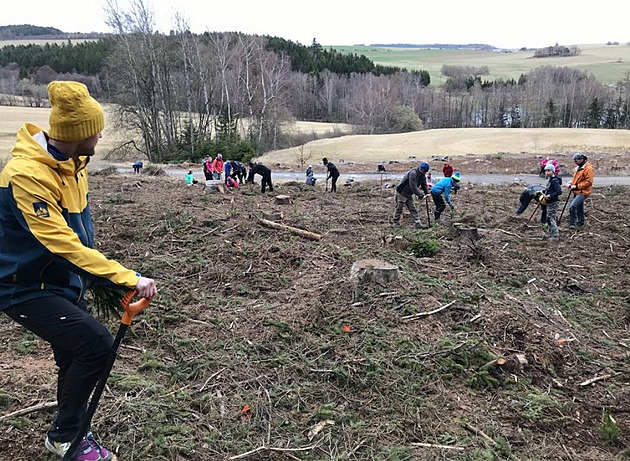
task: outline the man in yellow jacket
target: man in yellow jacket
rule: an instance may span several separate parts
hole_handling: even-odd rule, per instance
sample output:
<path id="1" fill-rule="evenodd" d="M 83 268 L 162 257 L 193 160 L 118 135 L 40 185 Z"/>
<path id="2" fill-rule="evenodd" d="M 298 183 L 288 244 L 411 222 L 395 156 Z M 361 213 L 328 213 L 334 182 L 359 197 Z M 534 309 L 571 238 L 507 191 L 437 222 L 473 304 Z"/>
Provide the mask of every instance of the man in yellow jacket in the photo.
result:
<path id="1" fill-rule="evenodd" d="M 46 448 L 62 458 L 75 436 L 86 411 L 86 404 L 109 354 L 113 339 L 107 328 L 87 312 L 84 294 L 88 283 L 108 284 L 137 290 L 140 297 L 151 298 L 158 292 L 154 280 L 146 278 L 106 257 L 93 247 L 93 231 L 88 200 L 87 165 L 100 138 L 105 125 L 104 113 L 99 103 L 91 97 L 85 85 L 75 82 L 54 81 L 47 87 L 51 106 L 48 133 L 34 125 L 26 123 L 19 130 L 12 157 L 0 174 L 0 310 L 27 329 L 51 344 L 58 370 L 57 400 L 58 412 L 45 441 Z M 89 431 L 72 459 L 83 461 L 110 461 L 114 455 L 95 441 Z"/>
<path id="2" fill-rule="evenodd" d="M 594 177 L 594 171 L 592 166 L 587 160 L 587 156 L 581 153 L 576 153 L 572 156 L 576 166 L 572 180 L 567 186 L 574 193 L 574 198 L 571 202 L 569 210 L 569 228 L 573 229 L 577 227 L 583 227 L 585 223 L 584 206 L 584 201 L 592 192 Z"/>

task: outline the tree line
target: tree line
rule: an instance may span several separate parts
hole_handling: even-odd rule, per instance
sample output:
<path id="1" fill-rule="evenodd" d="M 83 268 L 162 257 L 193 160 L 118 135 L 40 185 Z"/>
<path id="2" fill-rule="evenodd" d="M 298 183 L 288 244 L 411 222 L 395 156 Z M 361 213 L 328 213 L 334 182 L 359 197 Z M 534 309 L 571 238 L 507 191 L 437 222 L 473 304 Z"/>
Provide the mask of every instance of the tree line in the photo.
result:
<path id="1" fill-rule="evenodd" d="M 318 135 L 291 135 L 283 128 L 296 119 L 354 124 L 360 133 L 392 133 L 432 128 L 487 127 L 583 127 L 628 129 L 630 125 L 629 79 L 612 86 L 603 85 L 587 72 L 569 68 L 544 66 L 522 75 L 518 80 L 499 81 L 485 80 L 489 69 L 452 66 L 446 69 L 447 83 L 439 87 L 431 85 L 426 72 L 410 72 L 394 68 L 380 68 L 363 56 L 347 55 L 324 49 L 315 41 L 308 47 L 277 38 L 248 35 L 234 32 L 193 34 L 182 17 L 174 17 L 175 26 L 168 35 L 156 32 L 152 13 L 141 0 L 135 0 L 130 11 L 120 11 L 112 1 L 108 5 L 108 22 L 115 34 L 92 45 L 70 44 L 48 47 L 51 59 L 44 61 L 20 57 L 22 53 L 41 57 L 40 51 L 26 47 L 0 51 L 0 93 L 20 96 L 23 101 L 42 101 L 48 81 L 58 78 L 82 79 L 95 94 L 119 105 L 117 121 L 127 129 L 135 129 L 143 142 L 132 147 L 139 149 L 152 161 L 195 160 L 220 151 L 236 159 L 245 159 L 269 150 L 304 144 Z M 100 53 L 91 76 L 83 66 Z M 74 66 L 59 58 L 64 51 L 77 58 Z M 98 50 L 82 59 L 80 50 Z"/>

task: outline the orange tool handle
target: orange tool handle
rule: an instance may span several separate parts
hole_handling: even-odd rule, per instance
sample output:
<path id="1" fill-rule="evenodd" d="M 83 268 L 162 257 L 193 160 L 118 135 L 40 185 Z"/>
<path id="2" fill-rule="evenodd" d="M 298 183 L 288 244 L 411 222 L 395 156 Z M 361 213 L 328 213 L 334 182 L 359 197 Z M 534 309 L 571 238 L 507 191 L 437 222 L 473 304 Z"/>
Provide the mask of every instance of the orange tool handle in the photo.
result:
<path id="1" fill-rule="evenodd" d="M 134 316 L 140 312 L 150 304 L 151 300 L 146 298 L 142 298 L 134 303 L 130 303 L 133 297 L 138 294 L 137 290 L 129 290 L 121 300 L 121 305 L 124 311 L 123 315 L 121 319 L 121 323 L 129 326 L 132 322 Z"/>

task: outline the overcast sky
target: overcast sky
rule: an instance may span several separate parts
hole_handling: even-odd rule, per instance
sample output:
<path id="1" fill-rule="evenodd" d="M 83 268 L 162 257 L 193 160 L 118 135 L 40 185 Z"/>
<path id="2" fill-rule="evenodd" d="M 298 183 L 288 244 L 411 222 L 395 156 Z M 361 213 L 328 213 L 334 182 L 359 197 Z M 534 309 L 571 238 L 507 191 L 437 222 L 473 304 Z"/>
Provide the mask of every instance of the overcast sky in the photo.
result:
<path id="1" fill-rule="evenodd" d="M 614 41 L 623 44 L 630 42 L 630 0 L 603 0 L 587 3 L 588 7 L 583 7 L 573 0 L 479 1 L 461 0 L 393 1 L 319 0 L 314 1 L 286 0 L 145 0 L 154 12 L 157 29 L 166 32 L 173 27 L 175 14 L 179 13 L 185 18 L 193 32 L 216 31 L 236 31 L 253 34 L 277 36 L 309 46 L 314 38 L 323 46 L 384 43 L 441 43 L 456 44 L 483 43 L 505 48 L 542 47 L 558 43 L 562 45 L 598 44 Z M 0 25 L 27 24 L 55 27 L 65 32 L 110 32 L 105 22 L 104 0 L 30 0 L 26 3 L 4 0 L 0 15 Z M 130 4 L 128 0 L 118 0 L 119 6 L 127 11 Z"/>

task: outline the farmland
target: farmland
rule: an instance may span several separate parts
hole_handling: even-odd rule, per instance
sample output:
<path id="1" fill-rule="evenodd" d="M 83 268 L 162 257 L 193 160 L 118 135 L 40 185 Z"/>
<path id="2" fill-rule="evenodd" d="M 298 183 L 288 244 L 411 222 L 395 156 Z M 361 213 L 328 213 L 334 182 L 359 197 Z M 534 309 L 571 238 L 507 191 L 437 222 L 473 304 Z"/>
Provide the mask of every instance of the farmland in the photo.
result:
<path id="1" fill-rule="evenodd" d="M 549 66 L 570 67 L 587 71 L 604 84 L 613 84 L 628 78 L 630 71 L 630 45 L 623 44 L 619 45 L 577 45 L 583 51 L 578 57 L 534 58 L 534 50 L 523 51 L 513 50 L 507 52 L 458 49 L 435 49 L 383 48 L 368 46 L 332 47 L 342 52 L 363 54 L 377 64 L 397 66 L 411 70 L 427 70 L 431 77 L 431 84 L 438 85 L 444 83 L 445 77 L 441 76 L 441 68 L 445 65 L 450 65 L 480 67 L 487 66 L 491 74 L 482 78 L 487 80 L 504 79 L 518 79 L 520 75 L 540 66 Z"/>

